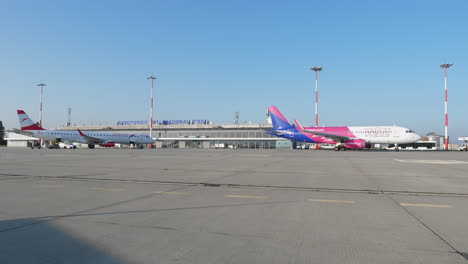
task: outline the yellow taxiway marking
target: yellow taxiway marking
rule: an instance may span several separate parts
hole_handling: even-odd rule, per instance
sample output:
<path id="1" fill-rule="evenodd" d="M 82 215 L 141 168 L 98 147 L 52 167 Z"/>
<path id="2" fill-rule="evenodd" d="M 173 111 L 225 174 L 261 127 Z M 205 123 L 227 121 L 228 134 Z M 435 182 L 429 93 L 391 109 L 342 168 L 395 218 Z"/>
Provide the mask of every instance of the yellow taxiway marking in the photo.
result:
<path id="1" fill-rule="evenodd" d="M 271 155 L 254 154 L 253 154 L 249 154 L 245 155 L 239 155 L 239 157 L 271 157 Z"/>
<path id="2" fill-rule="evenodd" d="M 126 191 L 126 189 L 120 188 L 93 188 L 93 190 L 99 190 L 114 191 Z"/>
<path id="3" fill-rule="evenodd" d="M 172 194 L 185 195 L 189 195 L 193 193 L 185 192 L 153 192 L 156 194 Z"/>
<path id="4" fill-rule="evenodd" d="M 188 156 L 216 156 L 213 154 L 191 154 Z"/>
<path id="5" fill-rule="evenodd" d="M 354 203 L 356 202 L 349 200 L 332 200 L 316 199 L 307 199 L 307 201 L 311 202 L 315 202 L 332 203 L 345 203 L 349 204 Z"/>
<path id="6" fill-rule="evenodd" d="M 404 163 L 410 163 L 429 164 L 444 164 L 448 165 L 459 164 L 464 164 L 468 163 L 468 162 L 455 160 L 407 160 L 393 159 L 396 161 Z"/>
<path id="7" fill-rule="evenodd" d="M 421 207 L 425 207 L 442 208 L 453 208 L 453 206 L 451 205 L 444 205 L 428 204 L 418 204 L 404 203 L 400 203 L 401 206 L 406 206 Z"/>
<path id="8" fill-rule="evenodd" d="M 269 197 L 265 196 L 252 196 L 236 195 L 224 195 L 224 197 L 233 198 L 244 198 L 259 199 L 265 199 Z"/>
<path id="9" fill-rule="evenodd" d="M 38 185 L 38 187 L 42 187 L 55 188 L 60 188 L 65 186 L 62 185 Z"/>

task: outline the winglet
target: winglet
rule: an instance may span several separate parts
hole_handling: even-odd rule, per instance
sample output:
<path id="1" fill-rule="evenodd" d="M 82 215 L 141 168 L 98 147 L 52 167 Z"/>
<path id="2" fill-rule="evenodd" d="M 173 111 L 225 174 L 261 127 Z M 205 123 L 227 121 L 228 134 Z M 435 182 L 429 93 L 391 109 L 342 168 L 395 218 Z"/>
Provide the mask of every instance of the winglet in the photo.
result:
<path id="1" fill-rule="evenodd" d="M 299 129 L 299 130 L 303 130 L 304 129 L 302 125 L 300 124 L 298 120 L 294 120 L 294 121 L 296 125 Z"/>
<path id="2" fill-rule="evenodd" d="M 76 130 L 78 131 L 80 136 L 87 136 L 83 133 L 81 133 L 83 132 L 79 129 Z"/>

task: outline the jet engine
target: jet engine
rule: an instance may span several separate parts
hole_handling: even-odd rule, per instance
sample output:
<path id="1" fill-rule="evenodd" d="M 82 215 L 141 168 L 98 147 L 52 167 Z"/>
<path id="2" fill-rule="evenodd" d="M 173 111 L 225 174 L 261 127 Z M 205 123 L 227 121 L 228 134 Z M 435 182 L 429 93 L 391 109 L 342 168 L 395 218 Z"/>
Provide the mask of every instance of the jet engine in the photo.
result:
<path id="1" fill-rule="evenodd" d="M 361 139 L 352 139 L 354 140 L 349 140 L 345 142 L 343 144 L 345 148 L 350 149 L 362 149 L 366 147 L 366 143 L 365 140 Z"/>
<path id="2" fill-rule="evenodd" d="M 101 145 L 103 147 L 114 147 L 115 146 L 115 142 L 109 141 L 110 142 L 106 142 Z"/>

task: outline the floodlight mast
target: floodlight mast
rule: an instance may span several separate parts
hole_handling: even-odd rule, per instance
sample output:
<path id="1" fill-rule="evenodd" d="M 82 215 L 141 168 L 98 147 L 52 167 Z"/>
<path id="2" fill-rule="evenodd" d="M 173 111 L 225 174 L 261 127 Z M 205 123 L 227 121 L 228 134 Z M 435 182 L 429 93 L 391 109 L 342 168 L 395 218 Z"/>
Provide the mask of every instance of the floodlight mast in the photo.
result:
<path id="1" fill-rule="evenodd" d="M 313 72 L 314 70 L 316 74 L 315 85 L 315 126 L 318 127 L 318 72 L 321 71 L 322 71 L 323 67 L 312 67 L 314 68 L 310 68 Z"/>
<path id="2" fill-rule="evenodd" d="M 150 101 L 150 137 L 153 138 L 152 136 L 153 120 L 153 94 L 154 84 L 154 80 L 157 79 L 157 78 L 153 76 L 150 76 L 146 78 L 150 80 L 151 80 L 151 84 Z"/>
<path id="3" fill-rule="evenodd" d="M 44 86 L 45 86 L 47 85 L 41 82 L 41 83 L 36 85 L 40 87 L 40 112 L 39 125 L 42 129 L 42 117 L 43 101 L 43 92 Z"/>
<path id="4" fill-rule="evenodd" d="M 318 127 L 319 122 L 318 119 L 319 119 L 318 116 L 318 72 L 321 71 L 322 71 L 322 67 L 312 67 L 314 68 L 309 68 L 313 71 L 315 71 L 315 108 L 315 127 Z M 319 145 L 317 144 L 315 144 L 315 149 L 319 149 Z"/>
<path id="5" fill-rule="evenodd" d="M 448 68 L 452 66 L 454 64 L 450 64 L 445 63 L 440 65 L 440 67 L 444 69 L 444 98 L 445 114 L 444 118 L 445 124 L 445 147 L 444 145 L 445 150 L 448 150 L 449 139 L 448 138 L 448 97 L 447 80 L 447 76 Z"/>

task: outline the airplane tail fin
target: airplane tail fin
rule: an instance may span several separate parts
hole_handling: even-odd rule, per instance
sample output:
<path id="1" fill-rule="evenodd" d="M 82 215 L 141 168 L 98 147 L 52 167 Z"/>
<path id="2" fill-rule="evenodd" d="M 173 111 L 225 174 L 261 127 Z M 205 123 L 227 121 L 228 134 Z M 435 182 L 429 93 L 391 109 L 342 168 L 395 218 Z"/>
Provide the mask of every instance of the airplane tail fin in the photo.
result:
<path id="1" fill-rule="evenodd" d="M 32 121 L 26 113 L 22 110 L 17 110 L 19 121 L 21 128 L 21 130 L 45 130 L 37 124 Z"/>
<path id="2" fill-rule="evenodd" d="M 294 128 L 275 106 L 270 106 L 269 108 L 268 106 L 269 117 L 270 115 L 273 125 L 273 130 L 282 130 L 287 129 Z"/>

